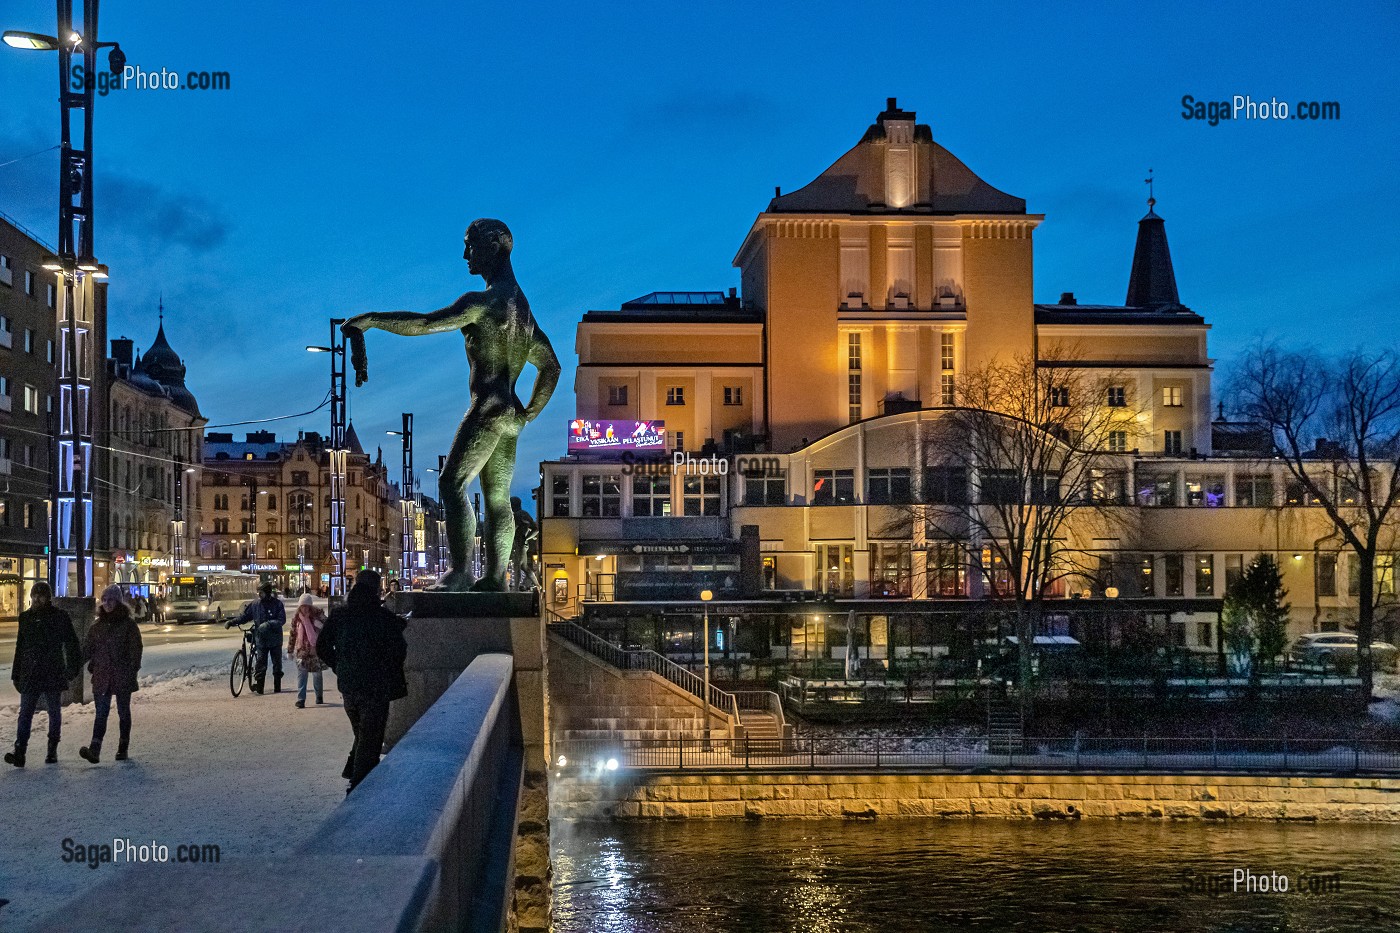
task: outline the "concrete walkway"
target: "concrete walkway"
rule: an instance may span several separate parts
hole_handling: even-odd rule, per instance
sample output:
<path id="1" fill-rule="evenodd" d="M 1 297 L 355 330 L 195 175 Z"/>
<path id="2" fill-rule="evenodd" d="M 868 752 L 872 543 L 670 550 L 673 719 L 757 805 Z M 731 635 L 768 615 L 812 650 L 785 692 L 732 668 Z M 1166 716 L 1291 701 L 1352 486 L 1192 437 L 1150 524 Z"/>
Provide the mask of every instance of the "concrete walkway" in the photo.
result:
<path id="1" fill-rule="evenodd" d="M 174 862 L 179 844 L 216 845 L 221 858 L 285 854 L 305 840 L 344 798 L 345 781 L 339 776 L 352 738 L 332 673 L 326 672 L 326 705 L 295 709 L 295 693 L 230 696 L 227 664 L 237 640 L 225 644 L 171 645 L 148 650 L 143 675 L 154 675 L 133 698 L 132 761 L 117 763 L 109 758 L 116 751 L 116 713 L 112 712 L 102 762 L 94 767 L 78 758 L 77 749 L 89 740 L 93 717 L 92 706 L 66 708 L 59 764 L 44 765 L 46 715 L 37 715 L 27 769 L 0 764 L 0 898 L 12 901 L 0 910 L 0 930 L 24 930 L 74 896 L 121 870 L 120 864 L 100 864 L 96 869 L 65 859 L 65 846 L 112 845 L 114 839 L 166 846 Z M 230 907 L 249 897 L 278 898 L 295 879 L 269 877 L 261 891 L 230 890 Z M 0 744 L 8 750 L 14 738 L 13 692 L 0 698 Z M 284 687 L 295 686 L 294 668 L 289 664 Z M 4 669 L 2 690 L 11 687 Z"/>

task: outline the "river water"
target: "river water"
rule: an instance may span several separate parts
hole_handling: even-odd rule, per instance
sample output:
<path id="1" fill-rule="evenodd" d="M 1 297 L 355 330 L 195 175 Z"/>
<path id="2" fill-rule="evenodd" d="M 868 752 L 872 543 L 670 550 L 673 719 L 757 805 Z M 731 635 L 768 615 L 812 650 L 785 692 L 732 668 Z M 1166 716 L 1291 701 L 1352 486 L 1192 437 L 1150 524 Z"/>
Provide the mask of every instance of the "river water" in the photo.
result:
<path id="1" fill-rule="evenodd" d="M 985 820 L 910 820 L 877 821 L 717 821 L 553 824 L 555 929 L 560 933 L 636 933 L 731 931 L 811 933 L 863 933 L 871 931 L 1183 931 L 1367 933 L 1400 929 L 1400 827 L 1248 823 L 1219 825 L 1094 821 L 1055 823 Z M 1285 878 L 1289 890 L 1265 893 L 1234 890 L 1236 868 L 1273 887 Z"/>

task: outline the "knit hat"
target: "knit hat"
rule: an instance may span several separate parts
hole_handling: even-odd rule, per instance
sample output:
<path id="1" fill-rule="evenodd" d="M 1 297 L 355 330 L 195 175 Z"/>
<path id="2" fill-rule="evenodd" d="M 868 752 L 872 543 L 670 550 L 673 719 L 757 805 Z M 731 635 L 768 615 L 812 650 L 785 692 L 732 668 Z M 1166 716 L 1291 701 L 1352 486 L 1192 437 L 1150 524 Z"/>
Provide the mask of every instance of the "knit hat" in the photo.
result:
<path id="1" fill-rule="evenodd" d="M 310 593 L 305 593 L 300 598 L 298 602 L 298 607 L 313 607 L 314 603 L 313 598 Z"/>

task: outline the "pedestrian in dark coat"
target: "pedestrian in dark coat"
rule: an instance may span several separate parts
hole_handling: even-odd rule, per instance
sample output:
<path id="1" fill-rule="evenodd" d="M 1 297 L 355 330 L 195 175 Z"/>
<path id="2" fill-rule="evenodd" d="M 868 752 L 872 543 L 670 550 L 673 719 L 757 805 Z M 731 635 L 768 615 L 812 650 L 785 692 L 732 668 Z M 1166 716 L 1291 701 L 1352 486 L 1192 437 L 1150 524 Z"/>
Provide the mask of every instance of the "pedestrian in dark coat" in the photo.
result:
<path id="1" fill-rule="evenodd" d="M 56 763 L 61 731 L 61 694 L 81 671 L 82 651 L 69 615 L 51 604 L 51 589 L 46 582 L 37 582 L 30 588 L 31 607 L 20 614 L 12 673 L 12 679 L 20 696 L 20 710 L 14 750 L 4 756 L 4 761 L 17 767 L 25 767 L 26 748 L 32 729 L 32 720 L 41 698 L 48 713 L 48 742 L 47 763 Z"/>
<path id="2" fill-rule="evenodd" d="M 356 738 L 343 773 L 353 790 L 377 764 L 382 750 L 390 702 L 408 695 L 404 666 L 406 655 L 404 632 L 408 622 L 381 606 L 379 594 L 381 580 L 377 573 L 366 570 L 359 574 L 344 606 L 334 610 L 317 640 L 317 652 L 322 661 L 336 672 L 338 685 Z"/>
<path id="3" fill-rule="evenodd" d="M 113 584 L 104 590 L 98 607 L 97 616 L 84 641 L 84 654 L 88 659 L 95 706 L 95 718 L 91 744 L 79 750 L 79 756 L 93 764 L 98 763 L 113 697 L 116 701 L 119 724 L 119 743 L 116 760 L 127 760 L 132 721 L 130 707 L 131 694 L 139 689 L 137 677 L 141 664 L 143 646 L 139 628 L 124 600 L 120 588 Z"/>
<path id="4" fill-rule="evenodd" d="M 274 584 L 264 583 L 260 589 L 260 598 L 248 604 L 239 617 L 227 623 L 226 628 L 249 622 L 253 622 L 256 650 L 252 690 L 258 694 L 263 694 L 269 657 L 271 657 L 274 677 L 274 693 L 280 693 L 283 670 L 282 664 L 283 628 L 287 620 L 284 605 L 276 595 Z"/>

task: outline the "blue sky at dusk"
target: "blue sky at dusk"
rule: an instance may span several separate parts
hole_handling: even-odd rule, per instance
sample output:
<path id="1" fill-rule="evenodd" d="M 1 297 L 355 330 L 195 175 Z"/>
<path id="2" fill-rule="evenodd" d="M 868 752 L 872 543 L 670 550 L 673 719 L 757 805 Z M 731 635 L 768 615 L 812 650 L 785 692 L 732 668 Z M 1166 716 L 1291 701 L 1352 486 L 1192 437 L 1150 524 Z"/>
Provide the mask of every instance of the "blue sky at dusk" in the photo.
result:
<path id="1" fill-rule="evenodd" d="M 934 137 L 994 186 L 1021 197 L 1047 218 L 1036 234 L 1036 300 L 1075 290 L 1081 302 L 1122 303 L 1147 169 L 1154 168 L 1183 301 L 1212 322 L 1211 350 L 1222 366 L 1261 333 L 1330 348 L 1395 341 L 1400 325 L 1400 227 L 1396 215 L 1400 8 L 1391 2 L 1321 5 L 1163 4 L 1135 10 L 1117 4 L 953 5 L 913 3 L 503 4 L 187 3 L 104 0 L 100 38 L 120 41 L 133 66 L 231 72 L 231 91 L 117 91 L 97 104 L 97 256 L 111 266 L 110 331 L 149 344 L 162 291 L 170 339 L 189 365 L 189 383 L 213 424 L 288 414 L 316 406 L 328 388 L 327 360 L 302 348 L 328 339 L 327 319 L 375 309 L 433 310 L 477 284 L 461 259 L 461 232 L 475 216 L 500 216 L 515 231 L 517 275 L 566 366 L 557 398 L 522 440 L 518 492 L 536 483 L 532 461 L 561 454 L 572 401 L 574 327 L 580 314 L 659 289 L 722 289 L 739 284 L 730 260 L 775 186 L 800 188 L 856 142 L 890 95 L 932 127 Z M 435 463 L 467 403 L 465 360 L 456 334 L 411 340 L 370 334 L 371 383 L 351 393 L 351 416 L 362 439 L 396 465 L 399 411 L 415 411 L 419 466 Z M 55 56 L 0 47 L 0 163 L 56 144 Z M 0 167 L 0 209 L 52 242 L 56 237 L 56 152 Z M 1339 101 L 1338 122 L 1200 122 L 1181 119 L 1181 97 Z M 0 13 L 4 27 L 54 31 L 52 2 L 9 0 Z M 329 427 L 327 412 L 274 425 L 283 436 Z"/>

